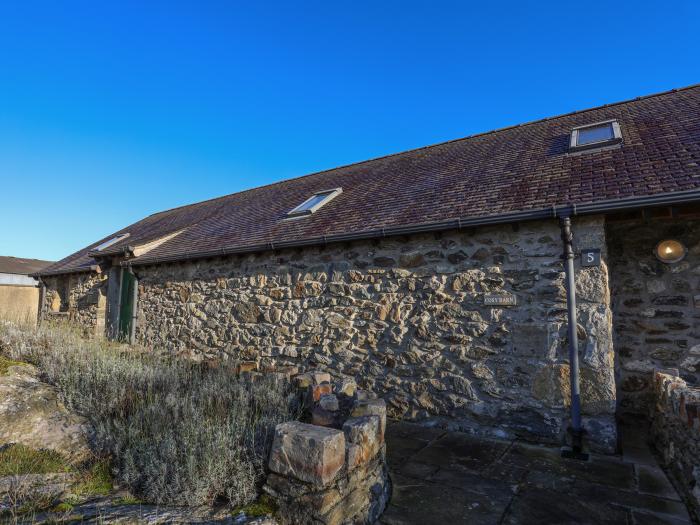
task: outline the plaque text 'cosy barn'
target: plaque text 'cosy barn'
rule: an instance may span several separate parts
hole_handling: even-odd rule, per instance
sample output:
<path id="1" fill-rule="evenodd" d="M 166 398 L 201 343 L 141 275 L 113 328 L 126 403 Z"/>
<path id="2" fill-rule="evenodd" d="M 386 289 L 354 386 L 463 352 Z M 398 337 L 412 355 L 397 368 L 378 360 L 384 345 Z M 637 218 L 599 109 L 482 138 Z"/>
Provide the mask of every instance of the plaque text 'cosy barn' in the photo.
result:
<path id="1" fill-rule="evenodd" d="M 512 306 L 517 305 L 516 296 L 511 294 L 488 294 L 484 296 L 484 305 L 503 306 Z"/>

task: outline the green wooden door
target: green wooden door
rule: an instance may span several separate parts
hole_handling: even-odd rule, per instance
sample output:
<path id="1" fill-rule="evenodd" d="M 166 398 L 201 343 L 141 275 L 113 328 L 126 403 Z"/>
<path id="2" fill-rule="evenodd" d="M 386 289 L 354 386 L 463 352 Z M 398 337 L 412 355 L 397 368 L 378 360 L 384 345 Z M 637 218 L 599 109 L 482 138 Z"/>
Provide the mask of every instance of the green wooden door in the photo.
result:
<path id="1" fill-rule="evenodd" d="M 125 270 L 122 271 L 120 308 L 119 323 L 119 333 L 118 338 L 122 341 L 128 341 L 130 336 L 131 328 L 133 320 L 133 294 L 135 283 L 135 278 L 133 274 Z"/>

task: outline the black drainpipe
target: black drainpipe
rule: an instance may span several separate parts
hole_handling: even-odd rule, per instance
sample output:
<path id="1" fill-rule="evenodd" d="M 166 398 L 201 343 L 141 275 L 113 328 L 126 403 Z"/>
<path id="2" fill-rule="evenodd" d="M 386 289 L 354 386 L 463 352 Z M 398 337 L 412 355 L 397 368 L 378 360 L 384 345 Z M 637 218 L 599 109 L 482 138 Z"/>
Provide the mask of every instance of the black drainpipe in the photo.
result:
<path id="1" fill-rule="evenodd" d="M 571 404 L 571 425 L 568 429 L 571 435 L 572 446 L 571 450 L 564 450 L 561 456 L 574 459 L 587 460 L 589 456 L 582 451 L 582 440 L 585 431 L 581 423 L 580 390 L 579 375 L 576 298 L 575 276 L 574 267 L 573 234 L 571 228 L 571 216 L 563 216 L 559 219 L 563 244 L 563 258 L 566 280 L 566 286 L 568 321 L 568 343 L 570 374 Z"/>

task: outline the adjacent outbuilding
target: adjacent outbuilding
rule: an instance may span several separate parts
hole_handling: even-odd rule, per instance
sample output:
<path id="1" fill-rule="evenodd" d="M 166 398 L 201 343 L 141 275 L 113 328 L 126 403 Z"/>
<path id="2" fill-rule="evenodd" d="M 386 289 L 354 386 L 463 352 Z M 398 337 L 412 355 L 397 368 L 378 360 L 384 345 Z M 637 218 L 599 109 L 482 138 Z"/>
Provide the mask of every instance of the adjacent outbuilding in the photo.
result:
<path id="1" fill-rule="evenodd" d="M 37 318 L 40 292 L 38 279 L 29 275 L 41 271 L 53 262 L 48 261 L 7 256 L 0 256 L 0 319 L 8 319 L 14 321 L 34 323 Z"/>

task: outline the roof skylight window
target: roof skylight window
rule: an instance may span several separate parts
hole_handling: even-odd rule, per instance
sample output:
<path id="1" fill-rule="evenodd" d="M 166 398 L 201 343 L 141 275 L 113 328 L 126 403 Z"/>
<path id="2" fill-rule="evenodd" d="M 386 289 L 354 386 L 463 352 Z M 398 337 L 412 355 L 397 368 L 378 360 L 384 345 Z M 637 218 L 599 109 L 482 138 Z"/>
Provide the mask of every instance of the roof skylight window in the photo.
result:
<path id="1" fill-rule="evenodd" d="M 286 214 L 289 216 L 297 216 L 308 215 L 313 213 L 326 204 L 341 193 L 342 193 L 342 188 L 335 188 L 335 189 L 318 192 Z"/>
<path id="2" fill-rule="evenodd" d="M 93 251 L 102 251 L 110 246 L 111 246 L 128 237 L 129 237 L 129 233 L 124 233 L 126 234 L 121 234 L 114 237 L 102 243 L 93 249 Z"/>
<path id="3" fill-rule="evenodd" d="M 570 150 L 576 150 L 596 148 L 617 144 L 622 141 L 620 126 L 616 119 L 578 127 L 572 130 L 570 141 Z"/>

